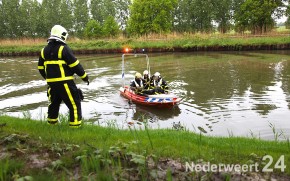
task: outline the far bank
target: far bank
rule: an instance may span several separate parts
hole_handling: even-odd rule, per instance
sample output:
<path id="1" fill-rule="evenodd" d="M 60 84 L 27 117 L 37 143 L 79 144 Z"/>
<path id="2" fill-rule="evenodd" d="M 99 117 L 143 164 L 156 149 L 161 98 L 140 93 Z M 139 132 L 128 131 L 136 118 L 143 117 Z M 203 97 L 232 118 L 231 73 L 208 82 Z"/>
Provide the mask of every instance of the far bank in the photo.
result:
<path id="1" fill-rule="evenodd" d="M 290 49 L 290 39 L 288 34 L 284 34 L 252 36 L 247 35 L 243 36 L 215 35 L 198 34 L 193 35 L 179 36 L 164 36 L 160 38 L 136 38 L 126 39 L 122 38 L 97 40 L 97 39 L 88 40 L 76 39 L 77 38 L 68 39 L 67 44 L 71 47 L 75 54 L 107 54 L 124 53 L 124 48 L 129 48 L 133 54 L 133 52 L 142 52 L 143 48 L 146 53 L 167 52 L 183 52 L 206 51 L 241 51 L 274 50 L 286 50 Z M 20 39 L 18 40 L 0 40 L 0 56 L 38 56 L 40 51 L 46 44 L 46 39 Z"/>

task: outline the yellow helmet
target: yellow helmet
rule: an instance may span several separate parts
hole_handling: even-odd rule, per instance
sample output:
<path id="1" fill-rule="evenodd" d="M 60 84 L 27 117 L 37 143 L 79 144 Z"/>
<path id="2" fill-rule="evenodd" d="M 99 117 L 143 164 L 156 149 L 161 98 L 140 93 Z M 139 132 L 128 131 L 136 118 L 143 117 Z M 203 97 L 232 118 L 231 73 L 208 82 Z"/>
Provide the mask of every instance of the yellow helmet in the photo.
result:
<path id="1" fill-rule="evenodd" d="M 138 71 L 135 75 L 135 78 L 142 78 L 142 76 Z"/>
<path id="2" fill-rule="evenodd" d="M 61 41 L 65 43 L 66 40 L 68 36 L 68 33 L 66 29 L 60 25 L 54 25 L 51 30 L 51 34 L 49 39 L 53 39 Z"/>

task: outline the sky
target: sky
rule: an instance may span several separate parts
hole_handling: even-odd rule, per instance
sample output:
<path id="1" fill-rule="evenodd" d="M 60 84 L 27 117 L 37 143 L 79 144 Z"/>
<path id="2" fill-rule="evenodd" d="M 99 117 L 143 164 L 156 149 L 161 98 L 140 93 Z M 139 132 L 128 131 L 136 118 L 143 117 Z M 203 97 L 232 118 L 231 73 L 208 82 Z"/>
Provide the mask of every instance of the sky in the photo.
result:
<path id="1" fill-rule="evenodd" d="M 277 23 L 284 23 L 287 19 L 286 15 L 285 17 L 284 15 L 283 17 L 277 20 L 276 19 Z"/>

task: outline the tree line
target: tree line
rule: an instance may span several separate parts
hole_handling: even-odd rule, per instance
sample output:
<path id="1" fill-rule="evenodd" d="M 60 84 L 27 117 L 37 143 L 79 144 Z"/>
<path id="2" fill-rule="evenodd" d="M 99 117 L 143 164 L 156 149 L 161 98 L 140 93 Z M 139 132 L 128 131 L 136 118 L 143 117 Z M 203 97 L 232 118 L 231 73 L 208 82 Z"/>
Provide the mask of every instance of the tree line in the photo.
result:
<path id="1" fill-rule="evenodd" d="M 78 37 L 96 38 L 117 36 L 121 33 L 126 36 L 134 36 L 147 35 L 153 33 L 169 33 L 173 32 L 184 33 L 194 33 L 199 32 L 210 33 L 216 31 L 226 33 L 233 29 L 240 34 L 249 31 L 254 34 L 260 34 L 271 31 L 275 26 L 275 20 L 285 15 L 288 17 L 290 13 L 290 9 L 288 4 L 288 0 L 145 0 L 59 0 L 0 0 L 0 38 L 13 38 L 26 37 L 31 38 L 44 37 L 48 37 L 50 29 L 54 24 L 59 24 L 65 27 L 71 35 Z M 290 25 L 289 17 L 285 24 Z"/>

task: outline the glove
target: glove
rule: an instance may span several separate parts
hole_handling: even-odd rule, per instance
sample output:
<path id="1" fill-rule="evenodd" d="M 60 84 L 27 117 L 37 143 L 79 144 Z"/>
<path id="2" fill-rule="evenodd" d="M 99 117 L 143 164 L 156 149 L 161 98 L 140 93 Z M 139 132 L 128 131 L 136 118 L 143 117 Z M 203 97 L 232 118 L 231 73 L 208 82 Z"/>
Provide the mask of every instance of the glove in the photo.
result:
<path id="1" fill-rule="evenodd" d="M 86 77 L 82 79 L 85 83 L 86 81 L 88 86 L 90 82 L 89 83 L 89 79 L 88 74 Z"/>

